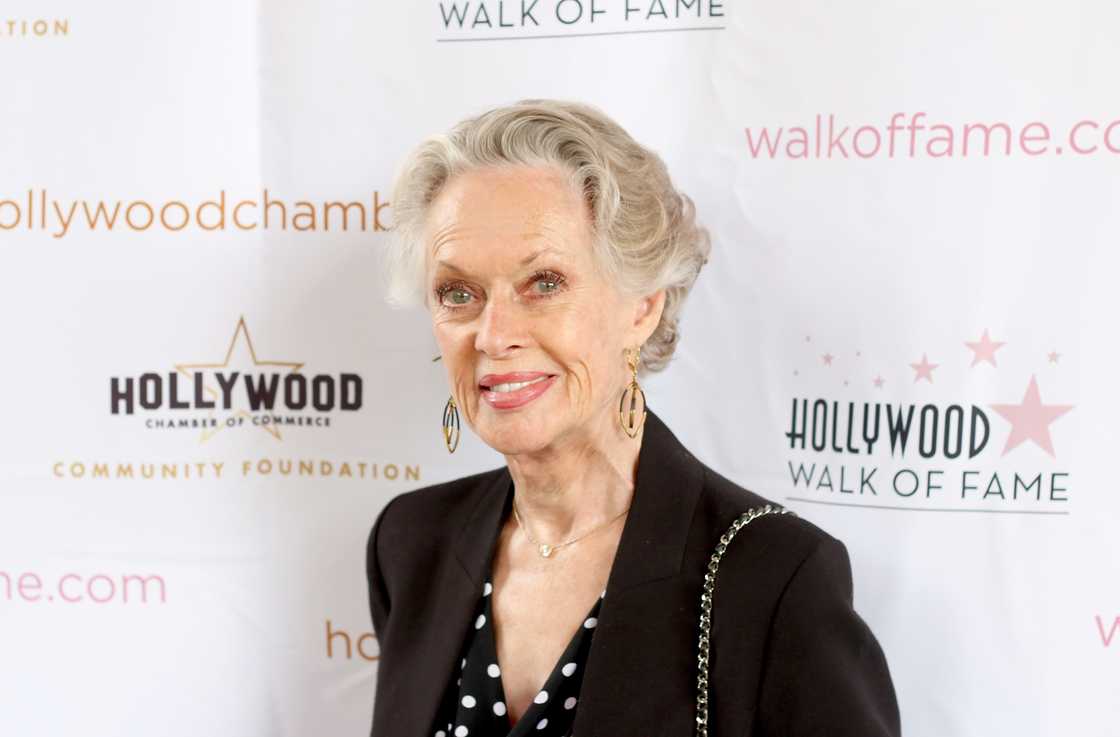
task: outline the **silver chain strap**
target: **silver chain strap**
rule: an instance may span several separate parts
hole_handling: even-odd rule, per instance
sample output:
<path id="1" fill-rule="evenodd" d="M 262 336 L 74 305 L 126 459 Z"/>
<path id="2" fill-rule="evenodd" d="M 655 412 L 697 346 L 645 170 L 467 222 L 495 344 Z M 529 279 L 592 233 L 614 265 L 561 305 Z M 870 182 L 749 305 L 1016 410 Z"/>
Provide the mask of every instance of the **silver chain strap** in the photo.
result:
<path id="1" fill-rule="evenodd" d="M 698 664 L 696 732 L 697 737 L 708 737 L 708 672 L 712 600 L 714 590 L 716 573 L 721 559 L 729 543 L 741 528 L 759 517 L 769 514 L 790 514 L 796 516 L 792 511 L 776 505 L 768 504 L 760 508 L 753 508 L 741 514 L 720 539 L 711 557 L 704 580 L 701 598 L 700 630 Z"/>

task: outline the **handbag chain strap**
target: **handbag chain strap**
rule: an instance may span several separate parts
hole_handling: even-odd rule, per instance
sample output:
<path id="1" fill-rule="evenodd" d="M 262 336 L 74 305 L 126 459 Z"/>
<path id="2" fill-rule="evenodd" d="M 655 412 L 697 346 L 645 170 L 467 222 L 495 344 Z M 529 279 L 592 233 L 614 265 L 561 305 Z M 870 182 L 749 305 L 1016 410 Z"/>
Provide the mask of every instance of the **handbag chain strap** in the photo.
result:
<path id="1" fill-rule="evenodd" d="M 790 514 L 796 516 L 794 512 L 778 505 L 768 504 L 762 507 L 751 508 L 739 516 L 720 539 L 710 559 L 704 579 L 701 602 L 698 666 L 696 732 L 696 737 L 708 737 L 708 692 L 709 688 L 708 673 L 712 600 L 714 590 L 716 573 L 721 559 L 729 543 L 741 528 L 759 517 L 769 514 Z"/>

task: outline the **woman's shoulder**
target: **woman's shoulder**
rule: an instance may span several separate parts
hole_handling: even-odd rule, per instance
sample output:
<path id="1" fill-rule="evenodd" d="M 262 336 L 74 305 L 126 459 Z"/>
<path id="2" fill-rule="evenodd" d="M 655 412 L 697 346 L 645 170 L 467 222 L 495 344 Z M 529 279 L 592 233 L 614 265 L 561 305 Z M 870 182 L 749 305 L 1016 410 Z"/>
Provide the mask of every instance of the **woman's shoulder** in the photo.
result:
<path id="1" fill-rule="evenodd" d="M 750 548 L 767 551 L 768 557 L 779 558 L 796 567 L 821 547 L 833 548 L 844 545 L 826 530 L 795 513 L 768 514 L 754 518 L 745 528 L 741 528 L 733 537 L 743 535 L 751 539 Z M 695 518 L 703 529 L 699 534 L 708 541 L 712 549 L 741 515 L 748 510 L 770 508 L 779 511 L 787 508 L 772 495 L 764 495 L 741 485 L 724 476 L 701 462 L 704 478 L 703 489 Z M 749 546 L 741 542 L 727 546 L 729 550 Z"/>
<path id="2" fill-rule="evenodd" d="M 713 660 L 714 691 L 732 692 L 743 680 L 740 665 L 755 660 L 761 669 L 752 693 L 757 693 L 759 727 L 767 733 L 814 734 L 821 723 L 843 724 L 842 734 L 893 735 L 900 734 L 897 699 L 883 650 L 867 623 L 855 609 L 851 561 L 845 544 L 816 524 L 796 514 L 766 514 L 739 528 L 727 545 L 718 564 L 712 608 L 712 641 L 727 664 L 721 684 L 718 660 Z M 689 561 L 695 568 L 705 568 L 721 537 L 742 513 L 753 507 L 778 506 L 776 499 L 758 494 L 705 467 L 703 489 L 694 524 L 701 560 Z M 752 622 L 766 631 L 764 650 L 756 650 L 762 640 Z"/>
<path id="3" fill-rule="evenodd" d="M 401 535 L 412 538 L 436 534 L 439 529 L 444 529 L 450 521 L 464 519 L 472 513 L 481 500 L 482 495 L 505 469 L 505 466 L 421 487 L 396 495 L 385 504 L 374 523 L 374 528 L 380 530 L 380 534 L 395 537 Z"/>

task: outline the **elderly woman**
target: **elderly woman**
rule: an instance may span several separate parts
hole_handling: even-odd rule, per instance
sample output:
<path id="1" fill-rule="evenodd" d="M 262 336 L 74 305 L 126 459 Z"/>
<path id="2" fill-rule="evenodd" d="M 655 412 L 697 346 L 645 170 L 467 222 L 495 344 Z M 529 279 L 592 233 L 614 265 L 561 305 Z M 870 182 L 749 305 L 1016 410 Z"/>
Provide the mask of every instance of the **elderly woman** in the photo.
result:
<path id="1" fill-rule="evenodd" d="M 869 737 L 900 734 L 899 712 L 885 656 L 865 622 L 853 609 L 850 563 L 844 543 L 793 514 L 768 514 L 753 521 L 726 548 L 712 601 L 706 720 L 698 713 L 698 638 L 704 577 L 715 544 L 740 513 L 769 501 L 722 476 L 694 457 L 647 405 L 638 379 L 666 367 L 676 347 L 681 306 L 708 257 L 709 242 L 688 198 L 674 189 L 663 161 L 596 108 L 569 102 L 526 100 L 463 121 L 449 133 L 427 139 L 404 163 L 394 187 L 395 239 L 388 253 L 389 301 L 396 305 L 423 302 L 430 315 L 450 389 L 443 413 L 442 440 L 454 452 L 462 421 L 507 460 L 503 467 L 404 493 L 389 501 L 373 525 L 367 548 L 369 603 L 380 650 L 372 737 L 522 736 L 686 737 L 710 729 L 712 735 Z"/>

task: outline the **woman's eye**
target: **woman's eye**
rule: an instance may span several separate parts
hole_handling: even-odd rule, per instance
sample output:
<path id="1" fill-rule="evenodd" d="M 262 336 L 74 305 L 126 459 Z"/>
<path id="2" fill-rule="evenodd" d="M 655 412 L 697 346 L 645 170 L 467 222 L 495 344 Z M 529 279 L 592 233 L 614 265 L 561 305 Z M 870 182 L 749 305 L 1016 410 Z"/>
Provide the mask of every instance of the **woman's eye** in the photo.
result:
<path id="1" fill-rule="evenodd" d="M 466 287 L 449 284 L 436 289 L 439 304 L 450 309 L 456 309 L 470 304 L 474 296 Z M 534 277 L 532 281 L 536 297 L 548 297 L 560 291 L 565 280 L 563 276 L 550 272 L 545 272 Z"/>
<path id="2" fill-rule="evenodd" d="M 449 298 L 452 305 L 461 305 L 465 304 L 469 301 L 470 295 L 466 290 L 459 288 L 452 288 L 447 290 L 444 294 L 445 299 Z"/>
<path id="3" fill-rule="evenodd" d="M 541 294 L 550 294 L 558 291 L 563 278 L 557 275 L 549 274 L 542 274 L 537 277 L 534 283 L 538 285 L 543 284 L 548 288 L 537 291 Z"/>

